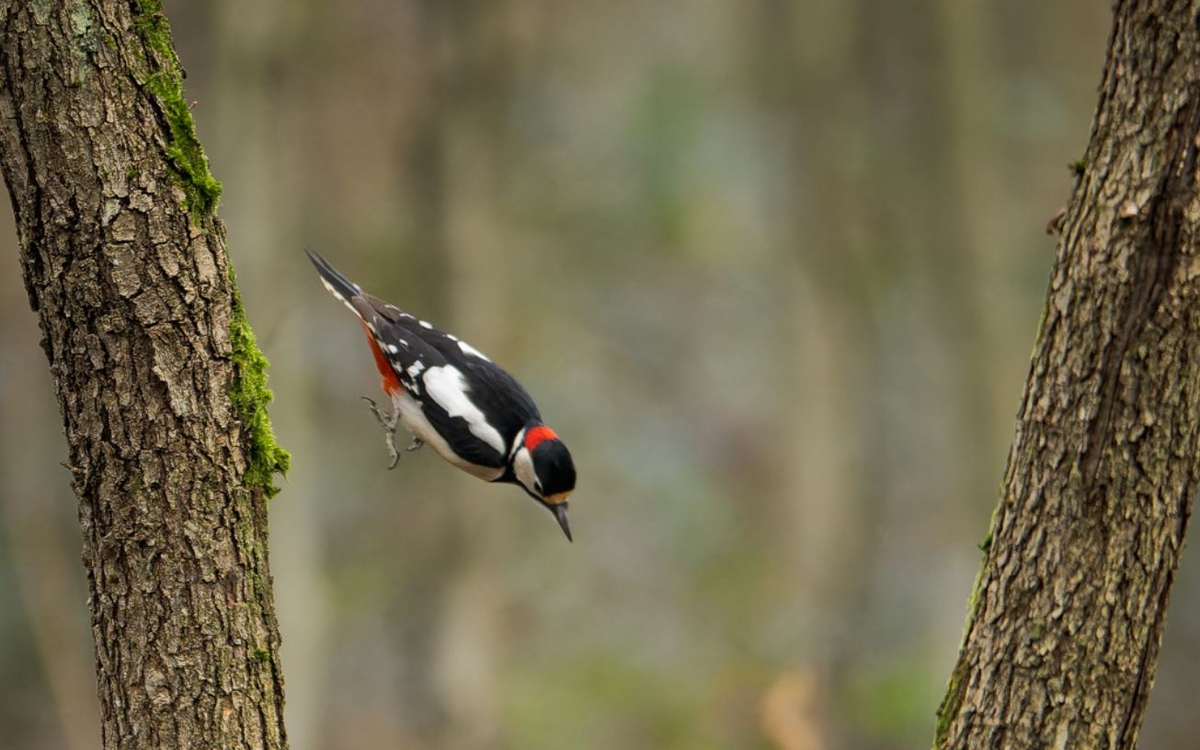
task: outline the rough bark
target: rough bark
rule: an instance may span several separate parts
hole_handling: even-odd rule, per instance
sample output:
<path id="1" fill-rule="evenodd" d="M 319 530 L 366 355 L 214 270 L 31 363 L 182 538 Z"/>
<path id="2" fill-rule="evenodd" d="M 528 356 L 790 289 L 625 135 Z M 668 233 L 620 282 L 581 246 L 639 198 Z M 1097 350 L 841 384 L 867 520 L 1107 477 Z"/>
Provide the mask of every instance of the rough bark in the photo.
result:
<path id="1" fill-rule="evenodd" d="M 967 622 L 964 642 L 937 720 L 936 748 L 1134 748 L 1154 676 L 1167 606 L 1200 474 L 1197 424 L 1200 420 L 1200 264 L 1198 256 L 1197 139 L 1200 129 L 1200 3 L 1138 0 L 1118 3 L 1090 144 L 1069 206 L 1002 489 Z"/>
<path id="2" fill-rule="evenodd" d="M 182 93 L 181 76 L 159 0 L 0 0 L 0 164 L 13 201 L 26 286 L 40 323 L 69 447 L 68 467 L 79 502 L 105 748 L 285 748 L 282 679 L 268 565 L 266 504 L 274 472 L 286 469 L 287 455 L 273 442 L 266 414 L 265 364 L 245 321 L 226 255 L 223 230 L 214 210 L 220 187 L 210 174 Z"/>

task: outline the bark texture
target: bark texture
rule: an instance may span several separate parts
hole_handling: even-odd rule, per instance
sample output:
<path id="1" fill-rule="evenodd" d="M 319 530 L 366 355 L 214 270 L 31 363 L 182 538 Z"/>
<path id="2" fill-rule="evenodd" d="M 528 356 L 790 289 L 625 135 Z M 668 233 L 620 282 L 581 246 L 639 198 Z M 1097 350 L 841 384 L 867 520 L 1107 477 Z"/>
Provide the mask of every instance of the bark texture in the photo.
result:
<path id="1" fill-rule="evenodd" d="M 283 694 L 267 552 L 267 502 L 274 472 L 286 469 L 287 455 L 273 442 L 266 414 L 265 366 L 241 311 L 215 206 L 220 186 L 211 176 L 193 127 L 166 21 L 157 0 L 0 0 L 0 162 L 16 214 L 25 284 L 36 312 L 62 412 L 83 535 L 105 748 L 284 748 Z"/>
<path id="2" fill-rule="evenodd" d="M 1200 260 L 1198 256 L 1197 138 L 1200 131 L 1200 2 L 1134 0 L 1118 3 L 1090 143 L 1068 211 L 1002 489 L 967 622 L 964 643 L 937 719 L 936 748 L 1134 748 L 1153 680 L 1168 602 L 1200 473 Z"/>

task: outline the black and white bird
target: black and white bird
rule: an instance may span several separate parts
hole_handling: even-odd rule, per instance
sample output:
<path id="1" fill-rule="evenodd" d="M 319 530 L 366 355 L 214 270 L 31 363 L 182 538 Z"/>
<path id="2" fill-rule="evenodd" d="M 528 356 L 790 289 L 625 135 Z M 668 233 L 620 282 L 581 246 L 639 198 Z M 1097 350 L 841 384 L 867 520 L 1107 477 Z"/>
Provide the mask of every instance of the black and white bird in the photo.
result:
<path id="1" fill-rule="evenodd" d="M 569 541 L 568 500 L 575 487 L 576 473 L 572 457 L 562 440 L 544 423 L 534 401 L 516 379 L 471 345 L 367 293 L 340 273 L 313 249 L 305 248 L 327 290 L 356 314 L 362 323 L 387 395 L 392 399 L 392 410 L 380 409 L 371 399 L 364 397 L 384 429 L 393 469 L 400 457 L 393 438 L 398 423 L 414 436 L 409 452 L 427 443 L 447 462 L 485 481 L 517 484 L 554 515 Z"/>

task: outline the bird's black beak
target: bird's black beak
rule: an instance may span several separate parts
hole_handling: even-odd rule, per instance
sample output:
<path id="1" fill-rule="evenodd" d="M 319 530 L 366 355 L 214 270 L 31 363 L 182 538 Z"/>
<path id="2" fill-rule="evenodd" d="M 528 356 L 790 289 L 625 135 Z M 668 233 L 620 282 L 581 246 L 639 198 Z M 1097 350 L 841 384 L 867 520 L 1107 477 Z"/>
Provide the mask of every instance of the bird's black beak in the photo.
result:
<path id="1" fill-rule="evenodd" d="M 568 504 L 564 502 L 553 506 L 552 505 L 551 509 L 562 530 L 570 542 L 573 542 L 568 516 Z"/>

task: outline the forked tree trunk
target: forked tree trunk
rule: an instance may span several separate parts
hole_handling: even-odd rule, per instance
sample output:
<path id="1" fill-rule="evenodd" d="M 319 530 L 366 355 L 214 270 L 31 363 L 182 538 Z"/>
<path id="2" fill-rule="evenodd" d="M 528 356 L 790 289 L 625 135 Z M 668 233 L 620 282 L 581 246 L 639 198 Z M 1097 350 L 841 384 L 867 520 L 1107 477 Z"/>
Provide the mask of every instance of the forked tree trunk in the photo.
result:
<path id="1" fill-rule="evenodd" d="M 222 227 L 214 212 L 220 186 L 210 175 L 182 90 L 180 70 L 158 0 L 0 0 L 0 165 L 12 197 L 27 291 L 38 316 L 63 418 L 83 534 L 105 748 L 284 748 L 282 679 L 267 557 L 267 503 L 274 473 L 286 469 L 288 455 L 274 444 L 266 414 L 265 366 L 241 309 L 226 254 Z"/>
<path id="2" fill-rule="evenodd" d="M 1152 685 L 1167 606 L 1200 476 L 1200 283 L 1197 140 L 1200 135 L 1200 3 L 1157 0 L 1118 2 L 1090 144 L 1069 206 L 998 507 L 970 610 L 962 649 L 937 719 L 936 748 L 1133 748 Z"/>

